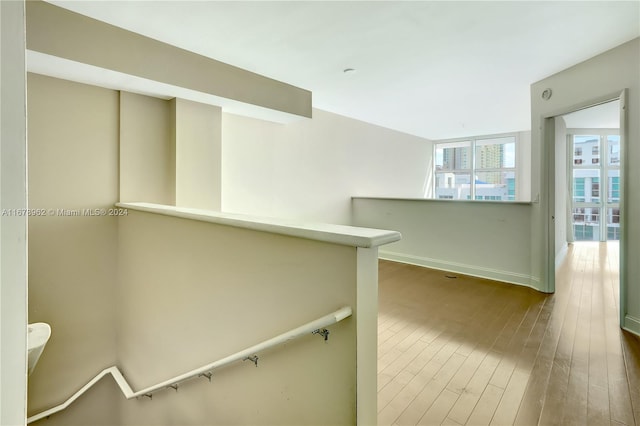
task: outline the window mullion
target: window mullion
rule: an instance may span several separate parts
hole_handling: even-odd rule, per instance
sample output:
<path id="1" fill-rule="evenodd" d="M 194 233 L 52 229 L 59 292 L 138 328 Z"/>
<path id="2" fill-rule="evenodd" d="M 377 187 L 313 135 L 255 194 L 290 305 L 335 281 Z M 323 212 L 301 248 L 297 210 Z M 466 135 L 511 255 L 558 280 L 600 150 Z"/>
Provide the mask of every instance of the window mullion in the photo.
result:
<path id="1" fill-rule="evenodd" d="M 474 139 L 470 141 L 471 147 L 471 165 L 470 169 L 471 173 L 470 180 L 471 185 L 470 188 L 470 199 L 475 201 L 476 197 L 476 177 L 475 179 L 476 171 L 476 140 Z"/>

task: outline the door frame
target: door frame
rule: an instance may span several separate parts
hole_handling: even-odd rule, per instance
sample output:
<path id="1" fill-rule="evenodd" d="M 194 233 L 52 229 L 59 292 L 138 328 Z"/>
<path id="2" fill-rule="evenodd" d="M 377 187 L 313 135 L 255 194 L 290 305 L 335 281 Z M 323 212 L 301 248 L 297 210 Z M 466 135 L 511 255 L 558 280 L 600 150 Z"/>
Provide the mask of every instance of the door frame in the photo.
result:
<path id="1" fill-rule="evenodd" d="M 546 247 L 546 258 L 543 263 L 544 291 L 548 293 L 555 293 L 555 273 L 556 269 L 555 256 L 555 190 L 556 186 L 555 165 L 555 118 L 561 116 L 612 101 L 619 100 L 620 104 L 620 150 L 622 158 L 620 166 L 620 191 L 621 195 L 620 208 L 620 245 L 619 262 L 620 282 L 619 301 L 620 327 L 624 326 L 626 312 L 627 266 L 627 243 L 628 239 L 626 221 L 626 203 L 628 183 L 628 157 L 627 152 L 628 130 L 627 115 L 628 91 L 627 88 L 541 116 L 541 133 L 543 137 L 541 177 L 541 188 L 546 189 L 545 195 L 541 201 L 544 227 L 544 243 L 542 247 Z"/>

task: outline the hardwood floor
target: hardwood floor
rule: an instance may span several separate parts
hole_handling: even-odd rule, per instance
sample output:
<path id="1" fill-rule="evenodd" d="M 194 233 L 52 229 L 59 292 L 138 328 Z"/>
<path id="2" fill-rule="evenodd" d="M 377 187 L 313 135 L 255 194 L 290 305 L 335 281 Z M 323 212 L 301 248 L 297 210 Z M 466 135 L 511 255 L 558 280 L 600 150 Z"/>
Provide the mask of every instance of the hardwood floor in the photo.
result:
<path id="1" fill-rule="evenodd" d="M 399 263 L 380 261 L 379 276 L 380 292 L 378 358 L 378 425 L 630 425 L 640 424 L 640 339 L 618 328 L 618 243 L 577 243 L 570 246 L 568 255 L 557 272 L 556 294 L 546 295 L 527 288 Z"/>

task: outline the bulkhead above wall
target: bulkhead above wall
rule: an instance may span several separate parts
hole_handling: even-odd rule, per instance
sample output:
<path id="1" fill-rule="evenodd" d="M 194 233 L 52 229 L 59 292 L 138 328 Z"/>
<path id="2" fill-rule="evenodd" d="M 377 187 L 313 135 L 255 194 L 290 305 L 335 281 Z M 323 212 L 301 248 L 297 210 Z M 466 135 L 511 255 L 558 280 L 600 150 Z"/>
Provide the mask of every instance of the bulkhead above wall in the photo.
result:
<path id="1" fill-rule="evenodd" d="M 30 1 L 26 3 L 27 38 L 27 66 L 29 71 L 54 77 L 169 99 L 176 97 L 222 107 L 224 111 L 284 123 L 312 116 L 312 92 L 149 38 L 42 1 Z"/>

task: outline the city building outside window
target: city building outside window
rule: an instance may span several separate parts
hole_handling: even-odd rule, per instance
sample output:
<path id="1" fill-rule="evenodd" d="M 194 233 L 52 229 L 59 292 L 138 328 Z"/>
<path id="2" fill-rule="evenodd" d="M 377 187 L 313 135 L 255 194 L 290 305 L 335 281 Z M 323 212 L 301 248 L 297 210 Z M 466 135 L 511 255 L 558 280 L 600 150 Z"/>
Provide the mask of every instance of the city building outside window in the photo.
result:
<path id="1" fill-rule="evenodd" d="M 436 143 L 434 147 L 435 168 L 434 173 L 434 190 L 435 198 L 442 199 L 504 201 L 516 201 L 516 136 L 510 135 L 497 137 L 480 137 L 450 142 Z"/>
<path id="2" fill-rule="evenodd" d="M 586 240 L 619 239 L 620 235 L 619 221 L 620 209 L 620 136 L 608 130 L 587 134 L 572 134 L 573 153 L 572 188 L 573 228 L 575 241 Z"/>
<path id="3" fill-rule="evenodd" d="M 600 194 L 599 179 L 598 177 L 594 177 L 593 179 L 592 177 L 592 187 L 591 185 L 592 193 L 592 201 L 597 202 L 598 202 Z"/>

